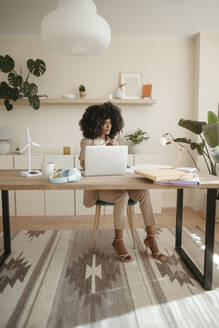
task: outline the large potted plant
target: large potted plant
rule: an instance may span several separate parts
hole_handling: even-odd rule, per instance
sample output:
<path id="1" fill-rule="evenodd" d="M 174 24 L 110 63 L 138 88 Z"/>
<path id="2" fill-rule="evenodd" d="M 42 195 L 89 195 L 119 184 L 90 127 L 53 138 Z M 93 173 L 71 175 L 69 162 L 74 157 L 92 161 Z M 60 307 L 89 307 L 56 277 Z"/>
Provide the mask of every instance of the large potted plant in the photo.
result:
<path id="1" fill-rule="evenodd" d="M 211 111 L 208 111 L 208 122 L 200 121 L 196 121 L 181 119 L 179 120 L 178 125 L 192 132 L 198 136 L 201 139 L 197 141 L 192 141 L 191 139 L 185 138 L 177 138 L 173 140 L 180 143 L 188 144 L 192 150 L 197 150 L 197 153 L 202 156 L 204 160 L 209 173 L 213 175 L 217 175 L 217 163 L 219 163 L 219 148 L 218 150 L 219 142 L 219 119 L 216 114 Z M 217 222 L 219 219 L 219 205 L 217 201 L 216 208 L 216 214 Z M 205 217 L 206 208 L 203 208 L 203 216 Z M 219 199 L 219 189 L 216 197 Z M 204 205 L 206 202 L 204 199 Z"/>
<path id="2" fill-rule="evenodd" d="M 131 144 L 131 148 L 130 146 L 131 153 L 141 153 L 142 149 L 141 144 L 142 142 L 148 140 L 150 138 L 147 132 L 141 129 L 137 129 L 136 131 L 130 134 L 124 136 Z"/>
<path id="3" fill-rule="evenodd" d="M 44 61 L 40 59 L 32 60 L 34 59 L 27 59 L 27 66 L 28 72 L 26 78 L 23 78 L 22 73 L 18 74 L 15 70 L 15 63 L 12 57 L 8 56 L 10 55 L 2 56 L 0 54 L 0 70 L 4 73 L 9 73 L 7 78 L 8 82 L 2 81 L 0 84 L 0 98 L 4 99 L 4 104 L 7 110 L 9 111 L 13 109 L 13 105 L 9 102 L 11 100 L 15 101 L 20 98 L 27 97 L 31 106 L 36 110 L 40 108 L 40 100 L 38 94 L 38 86 L 34 83 L 29 83 L 28 78 L 29 80 L 30 74 L 39 77 L 45 73 L 46 69 L 46 65 Z"/>
<path id="4" fill-rule="evenodd" d="M 217 175 L 216 165 L 219 163 L 219 151 L 217 147 L 219 144 L 218 131 L 219 133 L 219 120 L 215 113 L 209 110 L 208 115 L 208 122 L 200 121 L 196 121 L 181 119 L 179 120 L 178 125 L 192 132 L 198 136 L 201 139 L 197 141 L 192 141 L 191 139 L 185 138 L 178 138 L 174 139 L 175 142 L 188 144 L 192 150 L 197 150 L 198 155 L 202 155 L 208 170 L 209 174 Z"/>

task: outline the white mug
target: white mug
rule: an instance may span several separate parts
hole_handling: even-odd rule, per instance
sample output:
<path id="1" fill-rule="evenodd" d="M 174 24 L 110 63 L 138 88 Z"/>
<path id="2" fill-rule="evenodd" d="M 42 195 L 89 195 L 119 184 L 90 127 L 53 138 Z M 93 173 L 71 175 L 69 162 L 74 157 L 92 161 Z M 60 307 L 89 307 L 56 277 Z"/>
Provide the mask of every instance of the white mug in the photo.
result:
<path id="1" fill-rule="evenodd" d="M 57 163 L 53 162 L 42 162 L 41 165 L 41 171 L 43 175 L 44 176 L 48 177 L 50 175 L 56 172 L 58 169 L 59 168 Z"/>

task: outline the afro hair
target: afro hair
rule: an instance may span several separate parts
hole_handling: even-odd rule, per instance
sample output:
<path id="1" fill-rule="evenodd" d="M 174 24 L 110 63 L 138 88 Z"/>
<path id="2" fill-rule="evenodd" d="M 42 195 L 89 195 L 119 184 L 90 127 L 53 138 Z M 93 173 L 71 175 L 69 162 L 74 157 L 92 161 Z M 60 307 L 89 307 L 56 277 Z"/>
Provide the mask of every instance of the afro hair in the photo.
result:
<path id="1" fill-rule="evenodd" d="M 104 124 L 106 119 L 111 119 L 112 127 L 109 136 L 111 140 L 122 130 L 124 126 L 124 122 L 122 117 L 120 108 L 116 106 L 110 102 L 108 102 L 98 105 L 93 105 L 88 107 L 83 115 L 81 120 L 79 121 L 79 125 L 84 137 L 90 139 L 94 139 L 98 138 L 101 134 L 101 128 Z"/>

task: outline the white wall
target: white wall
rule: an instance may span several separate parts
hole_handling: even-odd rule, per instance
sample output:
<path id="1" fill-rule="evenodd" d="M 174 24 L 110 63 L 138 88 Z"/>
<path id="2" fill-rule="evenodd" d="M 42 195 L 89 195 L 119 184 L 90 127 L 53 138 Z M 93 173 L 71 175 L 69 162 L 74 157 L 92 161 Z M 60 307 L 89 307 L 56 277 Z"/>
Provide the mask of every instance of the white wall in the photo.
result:
<path id="1" fill-rule="evenodd" d="M 217 114 L 218 113 L 219 93 L 219 34 L 213 34 L 201 33 L 196 39 L 195 45 L 196 49 L 196 64 L 195 77 L 196 75 L 195 84 L 195 115 L 194 120 L 207 121 L 207 114 L 209 110 L 213 111 Z M 192 207 L 197 210 L 197 209 L 201 210 L 202 208 L 204 191 L 194 192 L 193 198 Z M 202 156 L 198 156 L 198 165 L 202 171 L 208 173 L 208 171 Z M 200 138 L 198 141 L 201 142 Z M 194 140 L 194 134 L 193 137 Z"/>
<path id="2" fill-rule="evenodd" d="M 143 82 L 149 82 L 153 84 L 152 96 L 157 100 L 157 104 L 150 107 L 136 106 L 121 106 L 125 124 L 124 134 L 139 127 L 145 129 L 151 136 L 150 141 L 143 146 L 146 153 L 160 153 L 159 163 L 172 164 L 176 157 L 176 150 L 171 146 L 166 149 L 162 148 L 156 141 L 163 132 L 170 132 L 175 136 L 190 136 L 187 131 L 177 126 L 179 118 L 192 118 L 194 111 L 194 79 L 195 41 L 191 39 L 166 40 L 162 39 L 113 39 L 110 47 L 102 54 L 97 56 L 84 58 L 70 57 L 54 53 L 45 47 L 38 37 L 5 37 L 0 37 L 0 55 L 10 54 L 15 60 L 17 72 L 21 65 L 25 73 L 26 59 L 31 58 L 41 58 L 47 63 L 47 70 L 46 74 L 39 78 L 31 77 L 30 81 L 35 81 L 39 88 L 39 93 L 46 93 L 49 97 L 58 98 L 67 93 L 77 93 L 77 88 L 81 83 L 86 85 L 87 91 L 87 98 L 95 98 L 104 97 L 112 93 L 119 86 L 119 72 L 143 72 Z M 14 106 L 13 110 L 8 113 L 1 104 L 0 115 L 0 126 L 8 126 L 13 129 L 14 139 L 11 146 L 13 151 L 16 145 L 22 146 L 25 139 L 25 127 L 30 126 L 32 138 L 43 146 L 43 153 L 62 153 L 62 145 L 71 145 L 73 154 L 79 152 L 79 145 L 81 134 L 79 130 L 78 123 L 85 109 L 85 106 L 62 106 L 58 105 L 54 106 L 42 105 L 37 112 L 29 106 Z M 190 160 L 186 156 L 181 164 L 190 165 Z M 0 82 L 7 75 L 0 73 Z M 172 199 L 166 200 L 167 206 L 172 204 Z"/>

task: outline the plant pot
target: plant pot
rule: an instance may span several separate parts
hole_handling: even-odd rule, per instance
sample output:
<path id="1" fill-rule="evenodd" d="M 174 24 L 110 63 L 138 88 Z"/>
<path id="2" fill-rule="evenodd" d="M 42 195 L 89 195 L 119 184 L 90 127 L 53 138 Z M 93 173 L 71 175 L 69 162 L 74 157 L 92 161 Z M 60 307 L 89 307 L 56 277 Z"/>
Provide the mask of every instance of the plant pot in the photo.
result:
<path id="1" fill-rule="evenodd" d="M 140 144 L 131 144 L 130 147 L 130 152 L 133 154 L 137 154 L 142 153 L 142 145 Z"/>
<path id="2" fill-rule="evenodd" d="M 85 98 L 86 94 L 86 92 L 84 91 L 80 91 L 79 95 L 80 94 L 81 99 L 84 98 Z"/>
<path id="3" fill-rule="evenodd" d="M 7 140 L 0 140 L 0 155 L 4 155 L 8 154 L 9 150 L 10 150 L 10 145 Z"/>

